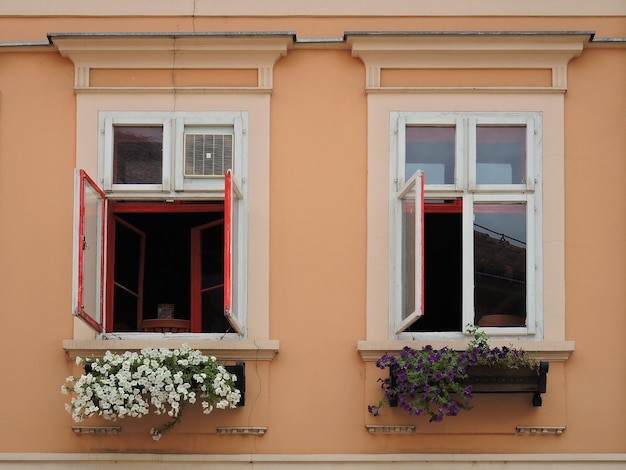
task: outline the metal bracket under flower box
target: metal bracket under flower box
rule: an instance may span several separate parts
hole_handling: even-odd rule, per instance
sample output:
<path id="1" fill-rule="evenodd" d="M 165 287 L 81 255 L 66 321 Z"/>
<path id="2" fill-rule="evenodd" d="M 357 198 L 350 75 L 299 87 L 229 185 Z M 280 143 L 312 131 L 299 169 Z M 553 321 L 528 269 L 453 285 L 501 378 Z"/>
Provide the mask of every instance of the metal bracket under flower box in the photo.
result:
<path id="1" fill-rule="evenodd" d="M 245 362 L 241 361 L 237 361 L 234 365 L 229 365 L 225 366 L 225 367 L 229 373 L 236 375 L 237 379 L 235 383 L 236 387 L 241 391 L 241 397 L 239 402 L 237 405 L 238 407 L 245 406 L 245 391 L 246 387 L 245 372 Z"/>
<path id="2" fill-rule="evenodd" d="M 236 375 L 237 379 L 235 383 L 236 387 L 240 390 L 241 394 L 240 400 L 237 406 L 239 407 L 245 405 L 245 390 L 246 386 L 245 373 L 245 362 L 241 361 L 237 361 L 234 365 L 226 365 L 224 366 L 229 373 Z M 90 373 L 92 368 L 92 362 L 87 360 L 84 364 L 84 369 L 86 373 Z"/>
<path id="3" fill-rule="evenodd" d="M 540 361 L 537 371 L 528 367 L 512 368 L 502 368 L 486 366 L 473 366 L 468 369 L 468 377 L 462 383 L 462 385 L 472 385 L 472 393 L 533 393 L 532 403 L 534 407 L 538 407 L 542 405 L 542 399 L 541 394 L 546 393 L 547 385 L 547 375 L 549 367 L 549 362 L 545 361 Z M 390 407 L 397 407 L 398 403 L 397 396 L 389 399 Z M 391 372 L 391 386 L 395 387 L 395 375 Z"/>

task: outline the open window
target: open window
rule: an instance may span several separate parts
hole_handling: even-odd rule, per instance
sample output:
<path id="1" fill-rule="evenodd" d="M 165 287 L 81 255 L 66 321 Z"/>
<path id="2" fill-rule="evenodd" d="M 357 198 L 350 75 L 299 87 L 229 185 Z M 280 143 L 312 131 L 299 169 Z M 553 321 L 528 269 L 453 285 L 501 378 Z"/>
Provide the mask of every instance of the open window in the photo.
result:
<path id="1" fill-rule="evenodd" d="M 236 279 L 242 275 L 239 255 L 240 237 L 237 211 L 243 196 L 241 190 L 235 190 L 230 171 L 223 178 L 226 189 L 223 199 L 210 201 L 178 200 L 131 201 L 115 199 L 110 200 L 81 169 L 78 173 L 80 196 L 77 253 L 78 266 L 77 313 L 99 332 L 116 333 L 140 332 L 245 333 L 238 299 L 232 300 L 240 288 Z M 230 199 L 234 193 L 237 201 Z"/>
<path id="2" fill-rule="evenodd" d="M 541 158 L 541 116 L 537 113 L 420 113 L 398 112 L 391 115 L 397 128 L 395 150 L 392 151 L 391 168 L 395 175 L 390 198 L 392 206 L 391 239 L 393 286 L 390 308 L 393 328 L 396 335 L 429 332 L 462 332 L 468 323 L 490 328 L 489 333 L 512 334 L 534 334 L 541 307 L 537 294 L 541 289 L 541 193 L 535 182 L 540 180 Z M 421 180 L 423 171 L 423 206 L 420 225 L 413 217 L 419 217 L 416 174 Z"/>

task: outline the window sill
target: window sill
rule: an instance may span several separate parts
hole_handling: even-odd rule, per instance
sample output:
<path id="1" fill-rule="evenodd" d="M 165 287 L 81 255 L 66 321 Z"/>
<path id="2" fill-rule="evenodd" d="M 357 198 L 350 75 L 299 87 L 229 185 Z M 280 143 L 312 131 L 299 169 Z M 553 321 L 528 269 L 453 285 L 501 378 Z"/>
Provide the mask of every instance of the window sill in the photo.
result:
<path id="1" fill-rule="evenodd" d="M 433 341 L 424 340 L 420 341 L 359 341 L 357 345 L 357 349 L 362 358 L 366 362 L 372 362 L 377 361 L 384 353 L 399 353 L 405 345 L 416 349 L 420 349 L 426 345 L 430 345 L 436 349 L 447 347 L 459 351 L 466 350 L 468 342 L 456 340 L 451 341 L 439 340 Z M 489 344 L 493 347 L 512 347 L 524 350 L 535 355 L 538 360 L 554 362 L 565 362 L 575 350 L 575 341 L 505 341 L 492 339 Z"/>
<path id="2" fill-rule="evenodd" d="M 107 351 L 120 353 L 126 351 L 138 351 L 146 347 L 161 348 L 177 348 L 187 343 L 191 348 L 200 350 L 206 355 L 216 356 L 220 361 L 246 360 L 255 361 L 271 361 L 279 352 L 279 340 L 208 340 L 184 338 L 160 339 L 150 339 L 145 337 L 141 339 L 101 339 L 79 340 L 63 339 L 63 348 L 70 358 L 83 357 L 101 357 Z"/>

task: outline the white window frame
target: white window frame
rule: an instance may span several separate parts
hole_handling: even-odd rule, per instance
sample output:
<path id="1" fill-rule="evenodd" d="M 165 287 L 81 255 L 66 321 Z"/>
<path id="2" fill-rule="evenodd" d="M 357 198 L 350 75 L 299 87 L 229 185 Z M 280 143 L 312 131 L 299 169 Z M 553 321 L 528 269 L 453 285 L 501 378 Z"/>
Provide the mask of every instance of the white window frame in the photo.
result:
<path id="1" fill-rule="evenodd" d="M 401 214 L 397 209 L 396 190 L 405 184 L 405 157 L 406 127 L 413 125 L 442 125 L 455 127 L 455 184 L 425 184 L 424 199 L 453 198 L 463 200 L 462 224 L 463 252 L 462 324 L 463 333 L 467 333 L 466 325 L 474 323 L 474 261 L 473 212 L 474 203 L 526 203 L 527 224 L 526 229 L 527 248 L 526 265 L 526 326 L 501 328 L 495 327 L 482 328 L 490 335 L 506 335 L 531 336 L 542 332 L 543 311 L 542 286 L 542 212 L 541 179 L 542 157 L 542 117 L 540 112 L 390 112 L 390 244 L 389 291 L 390 331 L 400 339 L 414 339 L 425 334 L 404 331 L 412 323 L 403 318 L 398 300 L 402 295 L 399 279 L 402 247 L 399 243 L 397 234 L 401 226 Z M 518 125 L 526 127 L 526 184 L 494 185 L 476 184 L 476 126 L 483 125 Z M 427 315 L 438 312 L 423 312 Z M 417 315 L 410 318 L 416 321 Z"/>
<path id="2" fill-rule="evenodd" d="M 190 178 L 184 176 L 184 136 L 186 127 L 204 128 L 212 132 L 231 130 L 233 137 L 233 174 L 245 178 L 244 153 L 247 149 L 247 144 L 244 140 L 247 126 L 247 113 L 221 111 L 217 112 L 175 112 L 101 111 L 99 115 L 99 147 L 98 180 L 106 193 L 128 193 L 151 198 L 155 197 L 160 198 L 164 194 L 180 197 L 196 197 L 198 193 L 224 192 L 223 177 Z M 114 127 L 118 125 L 163 126 L 163 162 L 162 181 L 158 184 L 113 184 L 113 165 Z"/>
<path id="3" fill-rule="evenodd" d="M 229 173 L 232 183 L 232 218 L 229 245 L 231 260 L 231 295 L 227 317 L 236 333 L 180 333 L 179 337 L 192 335 L 194 339 L 209 339 L 238 338 L 247 336 L 248 260 L 248 187 L 247 182 L 248 112 L 157 112 L 103 111 L 97 116 L 100 128 L 98 143 L 98 179 L 104 187 L 99 193 L 103 199 L 103 208 L 108 199 L 162 200 L 185 199 L 210 201 L 226 199 L 225 177 L 214 177 L 198 180 L 200 184 L 188 185 L 188 180 L 183 178 L 184 164 L 183 155 L 185 126 L 199 126 L 216 129 L 232 128 L 234 133 L 233 152 L 233 171 Z M 115 124 L 163 125 L 164 133 L 163 145 L 164 149 L 163 182 L 157 185 L 112 184 L 113 150 L 113 128 Z M 87 290 L 101 293 L 95 301 L 96 311 L 83 314 L 80 305 L 86 301 L 79 296 L 84 292 L 82 261 L 80 254 L 80 238 L 85 229 L 81 209 L 84 190 L 84 179 L 77 169 L 75 193 L 75 232 L 74 285 L 75 313 L 83 318 L 100 336 L 121 339 L 132 339 L 149 335 L 154 338 L 155 333 L 132 332 L 126 333 L 104 331 L 106 306 L 106 236 L 104 231 L 98 242 L 97 266 L 93 267 L 98 275 L 94 281 L 98 284 Z M 182 186 L 170 185 L 177 178 Z M 106 228 L 106 219 L 98 222 Z"/>

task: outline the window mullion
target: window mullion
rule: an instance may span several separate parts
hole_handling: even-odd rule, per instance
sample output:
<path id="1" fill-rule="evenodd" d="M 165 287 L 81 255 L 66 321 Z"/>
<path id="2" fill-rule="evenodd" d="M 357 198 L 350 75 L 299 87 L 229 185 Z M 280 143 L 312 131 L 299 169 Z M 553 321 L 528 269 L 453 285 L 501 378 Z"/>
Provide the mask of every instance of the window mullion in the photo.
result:
<path id="1" fill-rule="evenodd" d="M 462 224 L 462 322 L 462 328 L 464 332 L 467 324 L 474 324 L 474 255 L 474 196 L 470 192 L 463 195 Z"/>
<path id="2" fill-rule="evenodd" d="M 456 131 L 455 146 L 455 190 L 460 191 L 467 189 L 467 173 L 469 170 L 468 165 L 466 160 L 467 150 L 470 145 L 467 135 L 468 136 L 466 120 L 457 116 L 455 124 Z"/>
<path id="3" fill-rule="evenodd" d="M 112 191 L 113 171 L 113 152 L 114 154 L 113 146 L 114 142 L 113 133 L 113 119 L 107 116 L 104 120 L 102 132 L 103 136 L 104 146 L 103 150 L 104 154 L 104 163 L 101 176 L 103 183 L 103 189 L 106 191 Z"/>
<path id="4" fill-rule="evenodd" d="M 175 124 L 176 124 L 176 120 L 172 118 L 165 118 L 162 123 L 163 127 L 162 164 L 162 189 L 165 193 L 171 191 L 172 187 L 172 163 L 173 155 L 175 155 L 175 150 L 174 146 L 176 138 L 172 138 L 176 131 Z"/>
<path id="5" fill-rule="evenodd" d="M 396 171 L 398 184 L 396 186 L 397 189 L 405 180 L 406 176 L 405 172 L 406 152 L 406 119 L 402 117 L 398 119 L 395 135 L 395 140 L 397 147 L 397 151 L 398 157 L 396 161 L 394 170 Z"/>
<path id="6" fill-rule="evenodd" d="M 527 233 L 526 237 L 527 241 L 526 248 L 526 325 L 528 334 L 534 334 L 536 330 L 536 289 L 537 284 L 536 279 L 538 271 L 540 268 L 537 264 L 539 258 L 536 255 L 536 250 L 539 246 L 536 239 L 535 198 L 533 194 L 528 194 L 526 201 L 526 225 Z"/>
<path id="7" fill-rule="evenodd" d="M 244 138 L 243 137 L 247 129 L 244 128 L 244 123 L 242 117 L 236 117 L 233 121 L 234 138 L 232 168 L 233 175 L 245 175 L 246 173 L 243 167 Z"/>
<path id="8" fill-rule="evenodd" d="M 174 191 L 182 191 L 184 188 L 184 158 L 185 144 L 184 140 L 185 120 L 180 117 L 174 119 L 174 125 L 172 126 L 174 130 L 173 137 L 174 135 L 174 142 L 172 146 L 174 154 L 171 159 L 174 163 L 171 173 L 173 176 L 174 185 L 173 186 Z"/>
<path id="9" fill-rule="evenodd" d="M 465 122 L 464 128 L 466 132 L 467 150 L 466 154 L 467 174 L 467 183 L 464 189 L 471 191 L 476 191 L 477 183 L 477 135 L 476 137 L 477 119 L 474 117 L 470 117 Z"/>
<path id="10" fill-rule="evenodd" d="M 535 172 L 534 168 L 535 150 L 535 132 L 534 119 L 529 117 L 526 121 L 526 187 L 528 191 L 533 191 L 535 187 Z"/>

